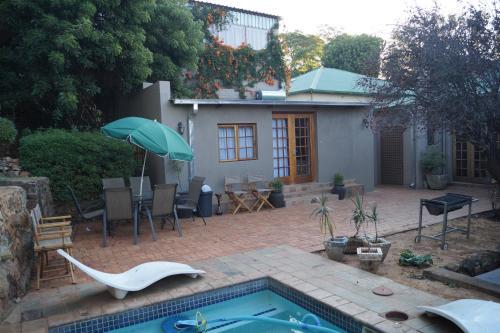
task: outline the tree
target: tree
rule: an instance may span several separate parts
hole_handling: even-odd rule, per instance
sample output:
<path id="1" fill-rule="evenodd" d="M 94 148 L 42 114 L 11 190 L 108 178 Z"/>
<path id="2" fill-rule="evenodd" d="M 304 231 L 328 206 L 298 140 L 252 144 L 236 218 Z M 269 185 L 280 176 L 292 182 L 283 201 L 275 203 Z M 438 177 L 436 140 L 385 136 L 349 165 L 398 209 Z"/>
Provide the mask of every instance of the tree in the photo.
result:
<path id="1" fill-rule="evenodd" d="M 324 55 L 322 60 L 323 66 L 345 70 L 374 77 L 378 76 L 380 69 L 380 57 L 384 44 L 383 39 L 378 37 L 364 34 L 356 35 L 341 34 L 330 40 L 325 46 Z"/>
<path id="2" fill-rule="evenodd" d="M 98 125 L 102 118 L 101 108 L 107 111 L 112 108 L 115 98 L 138 88 L 147 79 L 172 79 L 175 84 L 181 66 L 193 64 L 202 40 L 201 33 L 195 33 L 200 29 L 182 0 L 135 0 L 115 1 L 85 0 L 77 1 L 69 0 L 53 1 L 5 0 L 0 3 L 0 110 L 23 127 L 57 126 L 62 127 L 93 127 Z M 169 26 L 164 22 L 169 19 Z"/>
<path id="3" fill-rule="evenodd" d="M 313 35 L 306 35 L 299 31 L 296 31 L 288 33 L 283 33 L 280 37 L 284 46 L 287 58 L 293 77 L 307 72 L 320 66 L 321 64 L 321 59 L 323 54 L 324 42 L 319 36 Z"/>
<path id="4" fill-rule="evenodd" d="M 469 7 L 462 15 L 445 17 L 441 15 L 437 7 L 432 10 L 414 9 L 409 18 L 404 24 L 394 30 L 391 42 L 383 59 L 382 73 L 389 83 L 381 85 L 371 80 L 364 82 L 375 90 L 373 124 L 380 126 L 396 122 L 407 125 L 412 122 L 462 136 L 485 152 L 488 162 L 488 170 L 494 179 L 500 180 L 500 147 L 498 143 L 500 131 L 500 50 L 500 13 L 498 8 L 488 12 L 480 8 Z"/>

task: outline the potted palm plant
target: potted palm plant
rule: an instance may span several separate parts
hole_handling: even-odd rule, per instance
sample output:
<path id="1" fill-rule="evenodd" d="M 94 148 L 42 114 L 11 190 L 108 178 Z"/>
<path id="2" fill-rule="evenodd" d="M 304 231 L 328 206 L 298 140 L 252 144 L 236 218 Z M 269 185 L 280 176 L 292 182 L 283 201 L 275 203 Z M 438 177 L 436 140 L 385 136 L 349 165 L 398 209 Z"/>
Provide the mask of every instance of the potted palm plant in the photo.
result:
<path id="1" fill-rule="evenodd" d="M 445 188 L 448 182 L 448 177 L 445 172 L 446 161 L 444 155 L 441 151 L 439 147 L 434 145 L 435 146 L 428 146 L 427 150 L 422 154 L 420 159 L 422 168 L 425 174 L 426 181 L 429 188 L 436 190 L 440 190 Z"/>
<path id="2" fill-rule="evenodd" d="M 283 193 L 283 185 L 284 187 L 283 181 L 279 178 L 274 178 L 269 184 L 272 190 L 268 199 L 271 204 L 276 208 L 281 208 L 286 206 L 286 204 Z"/>
<path id="3" fill-rule="evenodd" d="M 360 237 L 359 234 L 362 226 L 367 222 L 368 216 L 365 211 L 363 205 L 363 198 L 356 194 L 355 198 L 352 201 L 354 205 L 354 208 L 352 212 L 351 223 L 353 223 L 355 228 L 355 234 L 349 238 L 344 253 L 349 254 L 357 254 L 357 247 L 365 247 L 369 245 L 365 237 Z"/>
<path id="4" fill-rule="evenodd" d="M 323 193 L 320 198 L 316 197 L 312 199 L 311 203 L 318 205 L 314 208 L 311 215 L 319 219 L 321 232 L 325 235 L 324 247 L 328 258 L 337 261 L 342 261 L 344 253 L 345 248 L 347 243 L 347 237 L 342 237 L 334 236 L 334 232 L 335 226 L 334 222 L 331 216 L 333 209 L 327 206 L 328 197 Z"/>
<path id="5" fill-rule="evenodd" d="M 381 261 L 383 262 L 385 259 L 391 246 L 391 242 L 387 240 L 384 238 L 378 237 L 378 217 L 377 206 L 378 205 L 374 204 L 371 209 L 371 212 L 368 213 L 368 218 L 374 223 L 375 233 L 375 238 L 368 239 L 369 243 L 369 247 L 380 247 L 382 251 L 382 257 Z"/>
<path id="6" fill-rule="evenodd" d="M 344 184 L 344 179 L 343 175 L 339 173 L 335 173 L 332 180 L 334 186 L 333 187 L 331 191 L 332 194 L 338 194 L 339 201 L 344 199 L 346 190 Z"/>

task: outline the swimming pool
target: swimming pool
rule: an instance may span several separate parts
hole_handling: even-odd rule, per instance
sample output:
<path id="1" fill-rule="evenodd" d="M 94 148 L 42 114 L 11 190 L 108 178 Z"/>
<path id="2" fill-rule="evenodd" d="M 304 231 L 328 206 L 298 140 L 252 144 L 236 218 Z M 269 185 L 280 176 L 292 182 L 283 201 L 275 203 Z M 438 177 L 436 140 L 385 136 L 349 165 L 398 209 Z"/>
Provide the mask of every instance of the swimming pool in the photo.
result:
<path id="1" fill-rule="evenodd" d="M 363 333 L 363 325 L 353 318 L 291 287 L 271 278 L 262 278 L 255 280 L 204 292 L 119 313 L 76 322 L 56 327 L 49 328 L 49 333 L 101 333 L 105 332 L 120 333 L 136 333 L 141 332 L 162 333 L 161 324 L 166 318 L 183 315 L 194 320 L 193 315 L 201 309 L 207 320 L 235 315 L 254 315 L 264 311 L 266 316 L 287 320 L 301 319 L 305 313 L 312 313 L 320 318 L 322 326 L 335 329 L 340 332 L 357 333 Z M 301 331 L 255 322 L 240 322 L 207 331 L 211 333 L 231 333 L 235 332 L 250 333 L 280 333 L 284 332 L 297 333 Z"/>
<path id="2" fill-rule="evenodd" d="M 268 317 L 290 321 L 297 321 L 302 319 L 309 311 L 268 290 L 264 290 L 248 295 L 182 313 L 171 318 L 177 320 L 182 318 L 189 319 L 195 319 L 197 311 L 201 313 L 207 320 L 221 318 L 226 318 L 249 315 L 253 316 L 259 314 L 258 317 Z M 233 333 L 237 332 L 244 333 L 253 333 L 257 332 L 266 333 L 283 333 L 298 332 L 301 330 L 262 322 L 234 321 L 214 323 L 208 326 L 207 332 L 216 333 Z M 155 333 L 165 333 L 162 329 L 162 323 L 166 320 L 163 318 L 111 331 L 114 333 L 138 333 L 142 332 Z M 332 324 L 320 319 L 321 326 L 330 328 L 339 333 L 345 333 L 345 331 Z M 169 325 L 170 330 L 175 332 L 173 325 Z M 308 320 L 311 324 L 314 320 Z M 183 331 L 178 330 L 179 333 Z"/>

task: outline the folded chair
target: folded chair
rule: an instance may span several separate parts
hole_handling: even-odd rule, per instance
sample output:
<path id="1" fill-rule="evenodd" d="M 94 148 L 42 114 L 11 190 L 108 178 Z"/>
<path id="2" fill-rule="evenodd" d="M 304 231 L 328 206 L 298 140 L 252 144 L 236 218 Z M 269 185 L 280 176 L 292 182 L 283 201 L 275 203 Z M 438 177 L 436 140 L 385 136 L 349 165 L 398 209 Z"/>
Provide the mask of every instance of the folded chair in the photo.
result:
<path id="1" fill-rule="evenodd" d="M 253 210 L 246 204 L 247 196 L 250 193 L 244 189 L 244 185 L 241 180 L 241 177 L 235 176 L 225 176 L 225 192 L 226 194 L 232 202 L 235 208 L 232 213 L 234 216 L 241 208 L 246 209 L 249 213 Z"/>
<path id="2" fill-rule="evenodd" d="M 152 224 L 152 218 L 161 218 L 162 222 L 161 226 L 162 230 L 167 220 L 170 221 L 174 230 L 176 226 L 180 237 L 182 237 L 182 232 L 181 228 L 175 207 L 175 196 L 176 192 L 177 184 L 163 184 L 161 185 L 156 185 L 153 194 L 153 199 L 151 207 L 147 205 L 145 206 L 148 218 Z M 170 219 L 173 218 L 173 221 Z"/>
<path id="3" fill-rule="evenodd" d="M 269 197 L 272 191 L 272 189 L 266 187 L 266 182 L 265 177 L 258 175 L 248 175 L 248 183 L 249 189 L 253 196 L 255 197 L 256 201 L 252 207 L 251 206 L 252 210 L 260 211 L 265 204 L 271 208 L 275 208 L 268 200 Z"/>
<path id="4" fill-rule="evenodd" d="M 194 213 L 195 210 L 199 212 L 199 199 L 201 191 L 205 178 L 203 177 L 196 176 L 192 178 L 189 187 L 189 191 L 186 193 L 181 193 L 178 198 L 176 208 L 177 212 L 181 211 L 186 210 L 190 211 L 193 221 L 195 220 Z M 200 214 L 201 218 L 206 226 L 206 222 L 203 216 Z"/>
<path id="5" fill-rule="evenodd" d="M 84 206 L 82 206 L 71 186 L 65 185 L 72 198 L 73 202 L 78 213 L 79 219 L 81 221 L 90 221 L 98 217 L 101 217 L 104 213 L 103 204 L 102 200 L 91 202 Z M 74 229 L 73 234 L 73 241 L 76 236 L 76 226 L 77 224 L 75 220 L 72 220 Z"/>
<path id="6" fill-rule="evenodd" d="M 73 246 L 71 239 L 71 235 L 72 231 L 71 226 L 71 221 L 63 222 L 52 222 L 40 223 L 40 220 L 37 215 L 38 213 L 32 210 L 30 214 L 30 218 L 32 222 L 34 233 L 34 249 L 36 260 L 36 288 L 40 290 L 40 282 L 55 279 L 70 277 L 72 282 L 75 283 L 73 269 L 70 263 L 65 260 L 63 265 L 49 265 L 49 252 L 56 250 L 65 250 L 70 254 Z M 65 269 L 65 274 L 46 277 L 44 277 L 44 274 Z"/>
<path id="7" fill-rule="evenodd" d="M 144 263 L 132 268 L 125 272 L 117 274 L 106 273 L 91 268 L 80 262 L 64 251 L 58 249 L 57 253 L 64 257 L 85 273 L 95 280 L 107 286 L 109 292 L 117 299 L 123 299 L 129 291 L 139 291 L 166 277 L 174 275 L 188 275 L 193 278 L 206 272 L 194 269 L 189 265 L 173 262 L 157 261 Z"/>

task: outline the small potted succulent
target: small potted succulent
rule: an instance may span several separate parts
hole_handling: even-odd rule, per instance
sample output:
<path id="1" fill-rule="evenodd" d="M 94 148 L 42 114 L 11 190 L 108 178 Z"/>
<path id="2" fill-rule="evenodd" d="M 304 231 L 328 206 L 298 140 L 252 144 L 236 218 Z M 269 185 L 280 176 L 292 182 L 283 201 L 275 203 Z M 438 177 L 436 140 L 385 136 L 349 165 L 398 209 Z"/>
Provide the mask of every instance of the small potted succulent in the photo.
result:
<path id="1" fill-rule="evenodd" d="M 425 174 L 426 181 L 429 188 L 435 190 L 441 190 L 447 187 L 448 181 L 448 177 L 445 172 L 446 160 L 444 155 L 441 151 L 439 147 L 434 145 L 435 146 L 428 146 L 427 150 L 421 155 L 420 163 L 423 170 Z"/>
<path id="2" fill-rule="evenodd" d="M 329 259 L 337 261 L 342 261 L 344 254 L 344 250 L 346 246 L 347 242 L 347 237 L 339 237 L 334 235 L 335 224 L 331 216 L 332 208 L 327 206 L 328 197 L 323 193 L 320 198 L 316 197 L 312 199 L 311 203 L 318 205 L 314 208 L 311 215 L 319 219 L 321 232 L 328 238 L 324 240 L 324 245 L 326 253 Z"/>
<path id="3" fill-rule="evenodd" d="M 283 181 L 279 178 L 274 178 L 269 184 L 272 190 L 268 199 L 271 204 L 276 208 L 282 208 L 286 206 L 286 204 L 283 193 L 283 185 L 284 187 Z"/>
<path id="4" fill-rule="evenodd" d="M 368 216 L 364 209 L 363 204 L 363 198 L 356 194 L 355 198 L 352 201 L 354 205 L 354 208 L 352 212 L 351 222 L 354 224 L 355 230 L 355 234 L 349 238 L 344 253 L 349 254 L 356 254 L 358 247 L 368 247 L 368 242 L 365 237 L 360 237 L 359 234 L 361 227 L 368 221 Z"/>
<path id="5" fill-rule="evenodd" d="M 367 213 L 368 215 L 369 220 L 370 220 L 374 223 L 375 231 L 375 238 L 371 238 L 367 241 L 369 241 L 369 247 L 380 247 L 382 251 L 382 257 L 381 261 L 383 262 L 385 259 L 391 246 L 391 242 L 387 240 L 384 238 L 378 237 L 378 224 L 377 226 L 378 220 L 377 206 L 378 205 L 374 204 L 371 209 L 371 212 Z"/>
<path id="6" fill-rule="evenodd" d="M 337 194 L 339 199 L 339 200 L 343 200 L 345 197 L 346 190 L 344 184 L 344 179 L 343 175 L 339 173 L 335 173 L 332 180 L 333 184 L 333 187 L 331 191 L 332 194 Z"/>

